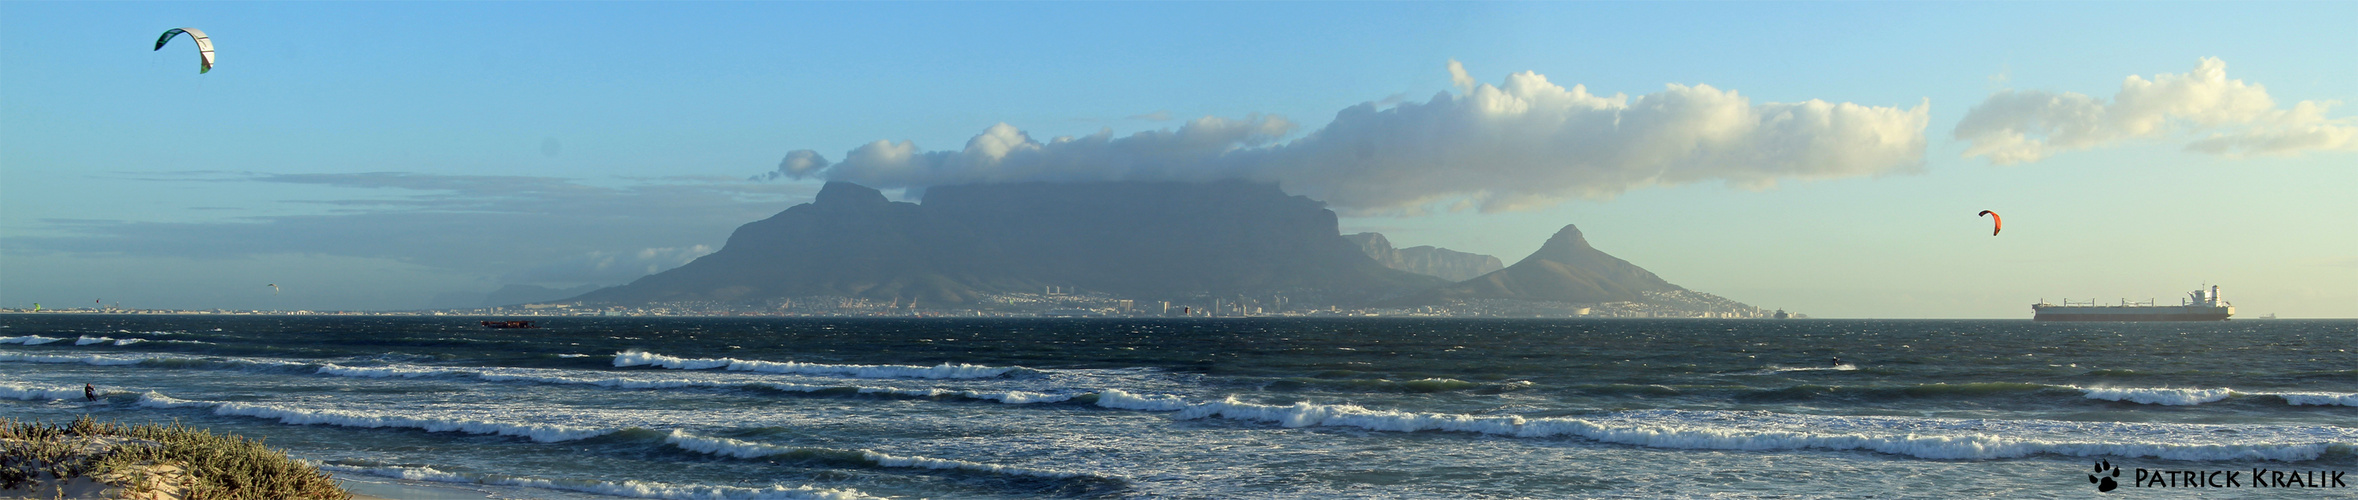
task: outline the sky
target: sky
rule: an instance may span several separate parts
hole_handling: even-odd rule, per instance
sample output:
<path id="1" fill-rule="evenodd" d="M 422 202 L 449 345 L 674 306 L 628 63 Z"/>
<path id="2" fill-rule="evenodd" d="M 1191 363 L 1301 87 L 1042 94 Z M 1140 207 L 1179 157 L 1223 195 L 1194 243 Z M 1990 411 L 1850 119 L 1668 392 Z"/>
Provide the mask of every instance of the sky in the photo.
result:
<path id="1" fill-rule="evenodd" d="M 733 228 L 809 200 L 826 179 L 856 181 L 914 199 L 929 185 L 1000 181 L 1257 179 L 1331 203 L 1346 233 L 1379 231 L 1397 246 L 1432 245 L 1519 260 L 1565 224 L 1578 224 L 1593 245 L 1687 288 L 1826 318 L 2027 318 L 2037 300 L 2174 300 L 2201 285 L 2218 285 L 2242 316 L 2358 318 L 2358 113 L 2343 103 L 2358 99 L 2358 3 L 2038 2 L 1255 3 L 0 2 L 0 306 L 412 310 L 439 294 L 534 286 L 617 285 L 719 249 Z M 174 26 L 204 29 L 217 49 L 217 67 L 203 75 L 187 38 L 152 51 L 155 36 Z M 2006 217 L 1996 237 L 1982 209 Z"/>

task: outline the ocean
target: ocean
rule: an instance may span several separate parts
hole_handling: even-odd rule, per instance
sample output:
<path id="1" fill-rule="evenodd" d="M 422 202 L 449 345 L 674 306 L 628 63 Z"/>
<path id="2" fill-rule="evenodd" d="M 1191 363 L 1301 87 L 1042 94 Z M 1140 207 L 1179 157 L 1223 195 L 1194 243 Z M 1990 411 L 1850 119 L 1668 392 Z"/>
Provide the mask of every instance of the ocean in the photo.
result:
<path id="1" fill-rule="evenodd" d="M 175 422 L 256 437 L 371 491 L 471 491 L 500 498 L 1651 498 L 1668 497 L 1883 498 L 2167 496 L 2358 498 L 2358 451 L 2358 320 L 2250 320 L 2198 323 L 2044 323 L 2004 320 L 927 319 L 537 318 L 544 329 L 491 330 L 466 317 L 160 316 L 0 315 L 0 417 L 60 422 L 84 415 L 121 422 Z M 99 387 L 100 401 L 85 402 L 82 384 Z"/>

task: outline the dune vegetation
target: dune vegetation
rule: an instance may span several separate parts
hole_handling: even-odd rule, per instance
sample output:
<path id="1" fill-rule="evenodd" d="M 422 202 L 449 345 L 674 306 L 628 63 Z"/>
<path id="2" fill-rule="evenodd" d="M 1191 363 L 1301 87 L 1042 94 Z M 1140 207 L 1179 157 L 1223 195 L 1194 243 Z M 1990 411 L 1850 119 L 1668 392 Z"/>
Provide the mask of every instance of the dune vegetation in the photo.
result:
<path id="1" fill-rule="evenodd" d="M 354 495 L 313 466 L 243 436 L 220 434 L 175 423 L 168 425 L 103 423 L 83 416 L 65 425 L 0 418 L 0 497 L 19 498 L 244 499 L 351 499 Z"/>

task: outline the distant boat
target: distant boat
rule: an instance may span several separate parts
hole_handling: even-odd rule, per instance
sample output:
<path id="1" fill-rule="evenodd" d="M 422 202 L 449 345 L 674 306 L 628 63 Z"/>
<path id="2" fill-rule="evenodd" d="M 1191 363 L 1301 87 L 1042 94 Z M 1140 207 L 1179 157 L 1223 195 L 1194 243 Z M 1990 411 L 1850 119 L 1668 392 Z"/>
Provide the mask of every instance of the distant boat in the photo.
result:
<path id="1" fill-rule="evenodd" d="M 2196 289 L 2180 306 L 2158 306 L 2148 302 L 2132 304 L 2125 300 L 2118 306 L 2098 305 L 2092 300 L 2084 303 L 2077 303 L 2066 300 L 2061 304 L 2042 302 L 2033 305 L 2035 321 L 2226 321 L 2234 312 L 2232 305 L 2220 298 L 2217 285 L 2206 289 Z"/>
<path id="2" fill-rule="evenodd" d="M 484 327 L 498 329 L 530 329 L 539 328 L 534 321 L 481 321 L 480 324 Z"/>

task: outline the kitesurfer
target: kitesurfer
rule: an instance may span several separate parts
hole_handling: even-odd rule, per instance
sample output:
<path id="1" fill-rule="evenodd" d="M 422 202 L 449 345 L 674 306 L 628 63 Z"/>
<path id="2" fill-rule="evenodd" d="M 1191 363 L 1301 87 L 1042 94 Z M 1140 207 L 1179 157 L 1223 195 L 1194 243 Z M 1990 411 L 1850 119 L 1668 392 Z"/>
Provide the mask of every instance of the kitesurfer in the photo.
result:
<path id="1" fill-rule="evenodd" d="M 86 401 L 93 402 L 97 399 L 94 386 L 86 382 L 85 387 L 85 391 Z"/>
<path id="2" fill-rule="evenodd" d="M 1837 367 L 1841 366 L 1843 364 L 1842 360 L 1838 357 L 1834 357 L 1831 361 L 1831 365 Z"/>

